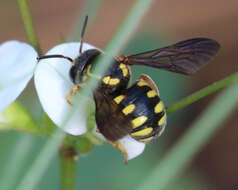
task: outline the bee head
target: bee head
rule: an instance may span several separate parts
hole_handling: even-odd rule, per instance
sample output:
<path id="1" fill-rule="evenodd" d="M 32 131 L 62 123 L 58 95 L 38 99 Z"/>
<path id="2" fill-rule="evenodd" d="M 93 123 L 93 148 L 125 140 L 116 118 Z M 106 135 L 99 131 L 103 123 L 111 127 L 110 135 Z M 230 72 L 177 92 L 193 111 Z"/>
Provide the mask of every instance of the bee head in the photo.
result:
<path id="1" fill-rule="evenodd" d="M 95 59 L 100 53 L 100 51 L 96 49 L 89 49 L 80 54 L 73 62 L 69 74 L 71 81 L 75 84 L 79 84 L 85 82 L 91 75 L 92 77 L 91 71 L 93 63 Z"/>
<path id="2" fill-rule="evenodd" d="M 86 16 L 84 22 L 81 34 L 79 51 L 79 55 L 74 61 L 72 58 L 62 55 L 54 54 L 56 55 L 51 55 L 41 56 L 37 58 L 38 60 L 52 58 L 62 58 L 66 59 L 72 63 L 72 68 L 71 66 L 69 74 L 71 81 L 75 84 L 79 84 L 84 82 L 90 77 L 88 76 L 93 77 L 100 78 L 100 76 L 95 75 L 91 73 L 93 63 L 96 57 L 101 53 L 99 50 L 95 49 L 90 49 L 83 52 L 82 50 L 83 46 L 83 38 L 87 24 L 88 16 Z"/>

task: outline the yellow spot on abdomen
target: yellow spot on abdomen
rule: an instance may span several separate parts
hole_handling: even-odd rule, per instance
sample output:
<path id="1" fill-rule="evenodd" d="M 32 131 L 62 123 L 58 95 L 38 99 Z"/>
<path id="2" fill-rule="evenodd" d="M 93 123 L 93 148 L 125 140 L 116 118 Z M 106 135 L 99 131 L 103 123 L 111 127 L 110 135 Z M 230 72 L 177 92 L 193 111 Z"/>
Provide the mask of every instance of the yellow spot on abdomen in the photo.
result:
<path id="1" fill-rule="evenodd" d="M 159 103 L 158 102 L 154 108 L 154 112 L 156 113 L 159 113 L 163 111 L 164 107 L 163 103 L 161 100 Z"/>
<path id="2" fill-rule="evenodd" d="M 103 78 L 103 82 L 106 84 L 108 84 L 111 78 L 110 76 L 107 76 Z"/>
<path id="3" fill-rule="evenodd" d="M 120 95 L 116 97 L 115 96 L 114 100 L 118 105 L 125 97 L 125 95 Z"/>
<path id="4" fill-rule="evenodd" d="M 109 81 L 109 85 L 116 85 L 121 81 L 117 78 L 111 78 Z"/>
<path id="5" fill-rule="evenodd" d="M 148 86 L 148 84 L 144 81 L 140 81 L 136 84 L 141 87 L 144 86 Z"/>
<path id="6" fill-rule="evenodd" d="M 156 96 L 158 94 L 153 90 L 151 90 L 147 92 L 147 97 L 152 98 Z"/>
<path id="7" fill-rule="evenodd" d="M 139 131 L 131 133 L 132 136 L 145 136 L 149 134 L 153 131 L 153 128 L 149 127 L 144 129 L 143 129 Z"/>
<path id="8" fill-rule="evenodd" d="M 145 116 L 140 116 L 132 120 L 133 128 L 139 127 L 140 126 L 144 124 L 148 118 Z"/>
<path id="9" fill-rule="evenodd" d="M 136 104 L 131 104 L 127 106 L 121 111 L 126 115 L 127 115 L 133 112 L 136 106 L 134 105 Z"/>
<path id="10" fill-rule="evenodd" d="M 152 140 L 154 138 L 152 137 L 147 137 L 149 138 L 139 139 L 139 141 L 143 142 L 147 142 Z"/>
<path id="11" fill-rule="evenodd" d="M 158 120 L 158 125 L 161 126 L 163 126 L 166 122 L 167 117 L 165 113 L 159 121 Z"/>

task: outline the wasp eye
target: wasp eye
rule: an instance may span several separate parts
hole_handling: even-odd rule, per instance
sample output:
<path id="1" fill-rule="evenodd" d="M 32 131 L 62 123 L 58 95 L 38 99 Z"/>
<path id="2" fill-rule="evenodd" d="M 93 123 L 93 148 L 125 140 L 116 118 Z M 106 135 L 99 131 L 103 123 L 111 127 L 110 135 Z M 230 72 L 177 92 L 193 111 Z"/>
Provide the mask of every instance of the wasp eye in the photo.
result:
<path id="1" fill-rule="evenodd" d="M 80 75 L 79 71 L 78 73 L 78 67 L 74 66 L 72 66 L 70 70 L 69 74 L 71 81 L 75 84 L 79 84 L 81 82 L 79 74 Z"/>

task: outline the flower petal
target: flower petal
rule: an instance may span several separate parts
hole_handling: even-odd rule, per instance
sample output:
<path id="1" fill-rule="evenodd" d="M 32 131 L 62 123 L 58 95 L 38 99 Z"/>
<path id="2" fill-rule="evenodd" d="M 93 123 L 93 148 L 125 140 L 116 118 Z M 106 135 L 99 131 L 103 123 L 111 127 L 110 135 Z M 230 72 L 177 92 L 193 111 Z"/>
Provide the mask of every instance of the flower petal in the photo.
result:
<path id="1" fill-rule="evenodd" d="M 129 135 L 127 135 L 119 140 L 119 142 L 125 149 L 127 153 L 128 158 L 127 159 L 129 160 L 134 158 L 140 155 L 144 151 L 145 147 L 146 144 L 142 142 L 137 141 L 134 139 Z M 93 134 L 99 139 L 103 141 L 107 141 L 103 135 L 102 134 L 98 132 L 97 127 L 96 125 L 93 131 Z"/>
<path id="2" fill-rule="evenodd" d="M 26 86 L 30 79 L 32 78 L 37 61 L 36 60 L 37 54 L 35 50 L 29 45 L 25 43 L 17 41 L 9 41 L 0 45 L 0 113 L 11 103 L 17 98 Z"/>
<path id="3" fill-rule="evenodd" d="M 119 140 L 120 144 L 126 149 L 128 156 L 128 160 L 132 159 L 138 156 L 144 151 L 145 147 L 145 143 L 144 143 L 137 141 L 134 139 L 129 135 L 126 136 Z"/>
<path id="4" fill-rule="evenodd" d="M 60 58 L 55 58 L 53 59 L 42 59 L 39 63 L 36 69 L 35 74 L 35 84 L 36 88 L 39 98 L 44 110 L 49 116 L 56 125 L 60 127 L 64 124 L 67 115 L 71 112 L 73 108 L 66 101 L 65 97 L 69 91 L 73 87 L 73 83 L 70 81 L 69 74 L 69 70 L 72 64 L 67 60 Z M 84 111 L 84 109 L 80 109 L 77 114 L 75 112 L 67 123 L 67 126 L 63 126 L 63 130 L 73 135 L 78 135 L 82 134 L 86 132 L 86 117 Z M 80 43 L 66 43 L 53 47 L 46 55 L 59 54 L 70 57 L 74 59 L 78 56 Z M 84 43 L 83 46 L 83 51 L 94 48 L 96 48 L 88 44 Z"/>

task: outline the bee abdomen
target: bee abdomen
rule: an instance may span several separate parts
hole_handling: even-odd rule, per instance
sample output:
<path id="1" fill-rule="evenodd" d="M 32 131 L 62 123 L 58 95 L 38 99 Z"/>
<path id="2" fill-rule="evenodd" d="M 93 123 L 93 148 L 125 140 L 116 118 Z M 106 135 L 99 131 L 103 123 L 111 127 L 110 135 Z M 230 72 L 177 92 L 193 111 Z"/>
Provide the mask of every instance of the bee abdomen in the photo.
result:
<path id="1" fill-rule="evenodd" d="M 166 115 L 166 114 L 163 110 L 160 115 L 155 116 L 152 120 L 154 121 L 150 122 L 149 122 L 144 125 L 142 125 L 138 127 L 134 128 L 130 134 L 133 138 L 139 141 L 144 142 L 148 142 L 152 140 L 154 138 L 161 135 L 165 128 L 167 120 Z"/>
<path id="2" fill-rule="evenodd" d="M 167 119 L 166 115 L 165 108 L 162 101 L 160 100 L 159 93 L 157 87 L 155 90 L 155 85 L 152 80 L 146 76 L 146 81 L 141 78 L 134 84 L 129 88 L 125 90 L 123 94 L 119 95 L 114 98 L 114 101 L 122 107 L 121 112 L 127 117 L 131 119 L 132 129 L 130 133 L 131 137 L 139 141 L 144 142 L 148 142 L 155 137 L 161 135 L 166 125 Z"/>

